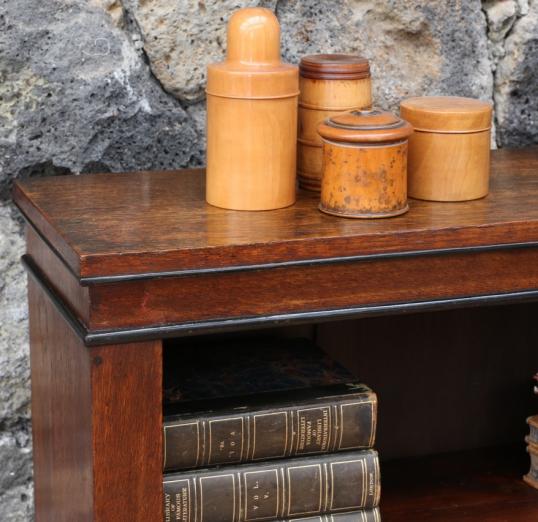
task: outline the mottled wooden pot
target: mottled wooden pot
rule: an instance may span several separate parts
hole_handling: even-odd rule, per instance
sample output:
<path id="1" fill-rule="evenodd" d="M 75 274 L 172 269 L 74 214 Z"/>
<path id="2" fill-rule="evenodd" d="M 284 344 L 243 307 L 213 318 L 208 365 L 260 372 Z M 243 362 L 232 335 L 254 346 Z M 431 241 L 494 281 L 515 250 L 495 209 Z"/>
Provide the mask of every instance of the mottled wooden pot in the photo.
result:
<path id="1" fill-rule="evenodd" d="M 297 149 L 297 163 L 299 184 L 301 188 L 316 191 L 320 190 L 322 166 L 322 142 L 317 130 L 318 125 L 328 117 L 354 109 L 370 108 L 372 103 L 372 92 L 369 64 L 368 60 L 360 56 L 340 54 L 319 54 L 302 57 L 299 67 L 300 81 L 298 142 Z"/>
<path id="2" fill-rule="evenodd" d="M 477 199 L 487 195 L 489 187 L 491 126 L 492 110 L 491 103 L 474 99 L 458 97 L 419 97 L 405 100 L 401 103 L 400 110 L 401 116 L 412 124 L 415 130 L 409 141 L 409 155 L 408 166 L 409 178 L 408 189 L 410 197 L 432 201 L 461 201 Z"/>
<path id="3" fill-rule="evenodd" d="M 280 29 L 277 18 L 272 11 L 262 8 L 239 9 L 230 19 L 228 26 L 227 58 L 224 62 L 208 65 L 207 100 L 207 146 L 206 201 L 214 206 L 237 210 L 270 210 L 292 205 L 295 201 L 298 80 L 298 68 L 282 62 L 280 56 Z"/>
<path id="4" fill-rule="evenodd" d="M 357 218 L 376 218 L 396 216 L 404 213 L 408 210 L 407 197 L 407 159 L 408 137 L 413 131 L 410 124 L 390 113 L 376 109 L 364 111 L 353 111 L 329 118 L 319 126 L 319 132 L 323 140 L 323 169 L 322 173 L 320 210 L 326 213 L 344 217 Z"/>

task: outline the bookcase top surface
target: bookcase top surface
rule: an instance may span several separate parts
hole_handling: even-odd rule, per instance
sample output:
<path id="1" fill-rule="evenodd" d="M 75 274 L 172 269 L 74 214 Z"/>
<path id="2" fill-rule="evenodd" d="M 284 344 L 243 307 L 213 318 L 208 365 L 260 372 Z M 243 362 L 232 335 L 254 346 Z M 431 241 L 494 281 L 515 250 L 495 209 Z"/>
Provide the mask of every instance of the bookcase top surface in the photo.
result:
<path id="1" fill-rule="evenodd" d="M 402 216 L 388 219 L 360 220 L 332 217 L 318 211 L 319 194 L 299 191 L 296 205 L 281 210 L 258 212 L 231 211 L 209 206 L 204 199 L 204 178 L 202 169 L 49 177 L 18 181 L 14 188 L 14 199 L 26 218 L 76 275 L 86 281 L 174 272 L 207 271 L 257 265 L 275 265 L 313 260 L 484 247 L 509 244 L 538 242 L 538 146 L 529 149 L 493 151 L 491 190 L 485 199 L 461 203 L 440 203 L 410 200 L 410 211 Z"/>

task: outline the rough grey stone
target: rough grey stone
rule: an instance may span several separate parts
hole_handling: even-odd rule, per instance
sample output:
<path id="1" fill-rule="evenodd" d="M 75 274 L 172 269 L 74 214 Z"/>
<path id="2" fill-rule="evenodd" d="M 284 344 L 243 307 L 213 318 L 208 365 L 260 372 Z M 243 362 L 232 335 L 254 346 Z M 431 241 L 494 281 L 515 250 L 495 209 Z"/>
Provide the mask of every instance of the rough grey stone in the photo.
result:
<path id="1" fill-rule="evenodd" d="M 93 7 L 82 0 L 67 2 L 56 2 L 52 0 L 28 0 L 22 4 L 12 1 L 2 4 L 0 15 L 0 45 L 2 52 L 0 63 L 0 139 L 1 197 L 6 200 L 8 180 L 23 170 L 47 163 L 78 173 L 99 165 L 106 170 L 125 170 L 147 168 L 169 168 L 201 162 L 203 155 L 193 123 L 178 101 L 166 94 L 152 76 L 143 56 L 137 49 L 129 35 L 114 25 L 112 18 L 99 7 Z"/>
<path id="2" fill-rule="evenodd" d="M 456 1 L 437 0 L 429 2 L 414 0 L 338 0 L 328 3 L 312 0 L 281 0 L 276 9 L 283 28 L 284 53 L 290 62 L 297 62 L 302 54 L 322 52 L 356 52 L 370 58 L 372 67 L 375 104 L 396 111 L 402 98 L 415 95 L 448 94 L 477 97 L 487 99 L 491 98 L 493 80 L 487 52 L 486 22 L 479 1 Z"/>
<path id="3" fill-rule="evenodd" d="M 258 6 L 273 8 L 277 0 L 211 0 L 172 2 L 164 2 L 156 0 L 124 0 L 123 4 L 126 5 L 139 26 L 144 39 L 144 48 L 149 58 L 152 70 L 165 89 L 181 100 L 191 102 L 203 100 L 206 69 L 207 63 L 223 60 L 226 44 L 226 25 L 229 15 L 239 8 Z"/>
<path id="4" fill-rule="evenodd" d="M 0 513 L 2 522 L 31 522 L 33 519 L 33 488 L 31 482 L 24 485 L 16 486 L 0 494 Z"/>
<path id="5" fill-rule="evenodd" d="M 519 146 L 538 143 L 538 0 L 530 0 L 524 8 L 519 10 L 519 15 L 513 24 L 503 44 L 504 51 L 498 63 L 495 78 L 495 93 L 496 115 L 498 126 L 498 141 L 500 146 Z"/>
<path id="6" fill-rule="evenodd" d="M 31 495 L 30 488 L 32 472 L 31 459 L 31 441 L 29 435 L 29 376 L 26 299 L 26 280 L 19 259 L 24 250 L 24 246 L 19 223 L 13 219 L 10 208 L 5 204 L 0 203 L 0 520 L 27 521 L 31 510 Z"/>

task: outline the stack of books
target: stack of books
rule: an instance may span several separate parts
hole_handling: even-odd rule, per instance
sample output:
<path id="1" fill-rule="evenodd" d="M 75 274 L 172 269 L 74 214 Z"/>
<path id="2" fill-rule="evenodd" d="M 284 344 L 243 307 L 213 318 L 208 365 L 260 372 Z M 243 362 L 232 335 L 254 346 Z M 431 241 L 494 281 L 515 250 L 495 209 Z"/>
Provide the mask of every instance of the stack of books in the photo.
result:
<path id="1" fill-rule="evenodd" d="M 237 346 L 199 346 L 168 351 L 176 360 L 165 365 L 164 476 L 164 520 L 188 522 L 238 522 L 306 519 L 340 522 L 379 522 L 380 478 L 378 454 L 373 449 L 377 415 L 377 396 L 365 385 L 355 381 L 353 376 L 306 340 L 279 340 L 241 344 Z"/>

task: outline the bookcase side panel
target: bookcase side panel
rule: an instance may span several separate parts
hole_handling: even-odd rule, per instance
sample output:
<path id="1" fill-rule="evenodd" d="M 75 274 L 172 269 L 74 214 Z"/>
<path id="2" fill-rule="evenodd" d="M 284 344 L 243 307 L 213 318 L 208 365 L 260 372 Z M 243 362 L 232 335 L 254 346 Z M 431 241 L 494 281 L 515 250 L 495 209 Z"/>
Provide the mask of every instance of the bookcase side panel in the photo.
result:
<path id="1" fill-rule="evenodd" d="M 162 520 L 162 491 L 163 444 L 162 427 L 162 341 L 103 346 L 90 349 L 91 366 L 94 472 L 95 522 L 144 522 Z"/>
<path id="2" fill-rule="evenodd" d="M 29 277 L 28 289 L 29 301 L 33 443 L 36 522 L 84 522 L 93 520 L 92 449 L 90 363 L 87 349 L 79 338 L 71 329 L 38 285 Z"/>

